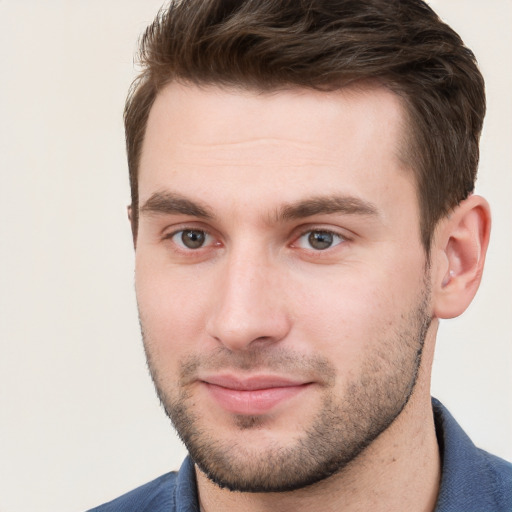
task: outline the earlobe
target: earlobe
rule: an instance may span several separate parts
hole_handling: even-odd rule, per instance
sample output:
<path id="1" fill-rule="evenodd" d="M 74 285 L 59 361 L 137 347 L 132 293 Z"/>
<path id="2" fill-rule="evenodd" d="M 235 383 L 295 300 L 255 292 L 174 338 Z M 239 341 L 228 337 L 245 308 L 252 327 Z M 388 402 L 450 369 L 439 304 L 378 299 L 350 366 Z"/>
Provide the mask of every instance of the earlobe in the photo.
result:
<path id="1" fill-rule="evenodd" d="M 480 284 L 489 240 L 491 220 L 489 205 L 485 199 L 479 196 L 472 195 L 456 207 L 450 215 L 441 221 L 437 231 L 434 243 L 436 256 L 433 289 L 434 313 L 437 318 L 452 318 L 458 316 L 464 312 L 471 302 L 477 291 Z"/>

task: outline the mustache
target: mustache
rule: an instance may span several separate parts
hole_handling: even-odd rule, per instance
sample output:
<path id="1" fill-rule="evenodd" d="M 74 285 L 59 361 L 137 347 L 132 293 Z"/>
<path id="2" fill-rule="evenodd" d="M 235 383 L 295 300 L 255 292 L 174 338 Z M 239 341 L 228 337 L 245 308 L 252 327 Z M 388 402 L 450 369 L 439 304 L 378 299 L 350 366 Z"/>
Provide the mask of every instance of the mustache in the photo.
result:
<path id="1" fill-rule="evenodd" d="M 259 372 L 266 373 L 275 373 L 280 375 L 306 378 L 330 386 L 334 385 L 336 372 L 334 367 L 327 358 L 317 355 L 308 356 L 294 351 L 280 348 L 268 349 L 257 349 L 240 352 L 233 352 L 223 347 L 219 347 L 213 351 L 203 354 L 192 354 L 181 361 L 179 380 L 181 385 L 186 385 L 196 380 L 200 374 L 222 372 L 234 372 L 242 374 L 247 374 Z"/>

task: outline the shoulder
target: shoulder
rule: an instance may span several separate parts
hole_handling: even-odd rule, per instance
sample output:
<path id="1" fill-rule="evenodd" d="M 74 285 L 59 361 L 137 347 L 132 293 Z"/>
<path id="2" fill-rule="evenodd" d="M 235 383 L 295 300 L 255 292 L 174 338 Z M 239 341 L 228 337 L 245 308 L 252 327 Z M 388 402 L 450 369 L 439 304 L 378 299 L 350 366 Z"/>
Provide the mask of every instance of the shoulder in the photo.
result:
<path id="1" fill-rule="evenodd" d="M 199 512 L 199 507 L 197 497 L 197 489 L 194 464 L 190 457 L 186 457 L 179 471 L 165 474 L 137 488 L 110 502 L 90 510 L 89 512 L 175 512 L 179 509 L 183 512 Z"/>
<path id="2" fill-rule="evenodd" d="M 159 477 L 109 502 L 92 509 L 87 512 L 136 512 L 149 511 L 154 512 L 165 511 L 171 512 L 175 510 L 173 505 L 174 497 L 174 489 L 176 484 L 177 472 L 170 472 Z"/>
<path id="3" fill-rule="evenodd" d="M 441 485 L 436 512 L 457 512 L 461 510 L 485 512 L 489 511 L 498 512 L 512 511 L 512 464 L 498 457 L 476 447 L 450 414 L 439 402 L 434 400 L 433 404 L 436 427 L 442 462 L 442 476 Z"/>
<path id="4" fill-rule="evenodd" d="M 509 507 L 506 509 L 512 511 L 512 463 L 482 450 L 479 451 L 482 462 L 485 466 L 490 476 L 490 480 L 492 483 L 491 491 L 496 503 Z"/>

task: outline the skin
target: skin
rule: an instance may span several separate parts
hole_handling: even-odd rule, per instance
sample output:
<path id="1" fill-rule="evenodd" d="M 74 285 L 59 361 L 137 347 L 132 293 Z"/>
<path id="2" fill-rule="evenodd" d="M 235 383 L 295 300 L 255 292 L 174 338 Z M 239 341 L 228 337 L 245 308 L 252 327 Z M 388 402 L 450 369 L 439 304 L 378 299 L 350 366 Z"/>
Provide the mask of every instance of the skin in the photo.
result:
<path id="1" fill-rule="evenodd" d="M 157 390 L 172 418 L 178 404 L 187 415 L 183 424 L 193 423 L 200 439 L 212 440 L 225 455 L 232 472 L 249 482 L 278 449 L 285 452 L 281 465 L 295 453 L 308 432 L 329 421 L 356 426 L 366 435 L 369 446 L 354 452 L 335 474 L 303 489 L 277 493 L 232 492 L 213 483 L 205 474 L 206 467 L 196 468 L 201 510 L 340 510 L 433 510 L 439 485 L 440 465 L 430 402 L 429 382 L 438 318 L 458 315 L 467 307 L 478 287 L 489 233 L 489 213 L 486 201 L 473 195 L 437 226 L 429 267 L 419 233 L 419 210 L 413 173 L 400 157 L 405 123 L 402 107 L 396 96 L 382 88 L 370 87 L 325 93 L 295 89 L 268 94 L 171 84 L 159 94 L 150 114 L 141 158 L 139 179 L 140 217 L 136 240 L 136 289 L 145 347 Z M 258 413 L 254 400 L 247 403 L 247 413 L 230 410 L 213 395 L 210 380 L 220 375 L 237 380 L 263 376 L 293 381 L 291 396 Z M 332 245 L 320 250 L 311 244 L 311 232 L 332 236 Z M 204 235 L 204 244 L 192 249 L 183 244 L 183 229 L 195 239 Z M 386 415 L 383 432 L 370 433 L 371 427 Z M 336 434 L 347 445 L 347 429 Z M 336 412 L 329 418 L 322 416 L 327 407 Z M 230 472 L 219 463 L 221 477 Z M 364 420 L 375 413 L 368 426 Z"/>

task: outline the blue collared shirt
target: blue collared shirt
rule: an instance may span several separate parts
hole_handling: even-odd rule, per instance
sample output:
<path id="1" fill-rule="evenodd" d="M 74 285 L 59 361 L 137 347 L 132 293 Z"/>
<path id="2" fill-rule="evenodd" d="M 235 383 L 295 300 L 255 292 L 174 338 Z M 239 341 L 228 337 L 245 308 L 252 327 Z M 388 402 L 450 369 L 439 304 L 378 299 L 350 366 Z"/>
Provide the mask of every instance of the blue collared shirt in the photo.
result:
<path id="1" fill-rule="evenodd" d="M 477 448 L 441 403 L 433 399 L 434 417 L 442 461 L 442 476 L 440 490 L 435 512 L 512 512 L 512 464 Z M 178 472 L 168 473 L 108 503 L 93 509 L 88 512 L 199 512 L 195 471 L 193 462 L 188 456 Z"/>

